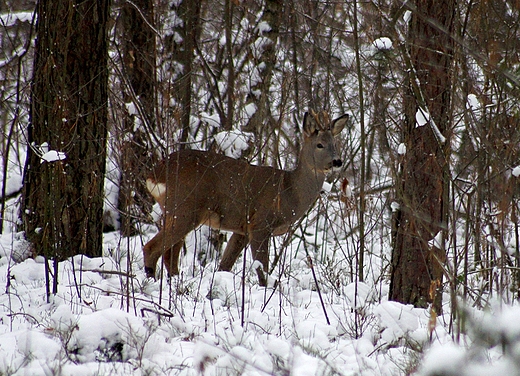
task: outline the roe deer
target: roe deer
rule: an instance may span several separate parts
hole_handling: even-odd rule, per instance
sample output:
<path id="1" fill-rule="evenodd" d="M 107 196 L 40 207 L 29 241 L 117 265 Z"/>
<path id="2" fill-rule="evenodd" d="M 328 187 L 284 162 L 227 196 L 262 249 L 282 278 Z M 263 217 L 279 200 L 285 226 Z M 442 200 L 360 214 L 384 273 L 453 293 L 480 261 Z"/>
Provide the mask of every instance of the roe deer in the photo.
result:
<path id="1" fill-rule="evenodd" d="M 286 233 L 290 226 L 302 217 L 317 198 L 324 182 L 326 172 L 342 164 L 336 153 L 334 137 L 341 132 L 348 119 L 348 115 L 344 115 L 330 122 L 326 113 L 317 114 L 312 112 L 305 114 L 303 122 L 303 143 L 296 167 L 292 172 L 269 167 L 252 165 L 243 160 L 236 160 L 217 153 L 192 150 L 183 150 L 173 153 L 159 164 L 146 181 L 148 190 L 160 205 L 164 216 L 164 227 L 143 248 L 145 271 L 148 277 L 155 277 L 155 270 L 158 259 L 162 255 L 169 275 L 178 273 L 179 252 L 188 233 L 203 224 L 214 228 L 233 232 L 223 255 L 219 269 L 225 271 L 230 271 L 243 249 L 250 243 L 253 259 L 261 263 L 257 270 L 260 285 L 265 286 L 267 282 L 264 272 L 268 273 L 268 247 L 270 236 Z"/>

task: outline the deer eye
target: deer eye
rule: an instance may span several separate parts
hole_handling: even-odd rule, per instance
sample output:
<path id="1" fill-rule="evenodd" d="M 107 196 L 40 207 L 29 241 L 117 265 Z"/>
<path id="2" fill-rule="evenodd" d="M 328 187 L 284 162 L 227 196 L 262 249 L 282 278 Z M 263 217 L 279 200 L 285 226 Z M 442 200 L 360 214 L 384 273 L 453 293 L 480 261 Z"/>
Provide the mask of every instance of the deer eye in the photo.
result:
<path id="1" fill-rule="evenodd" d="M 323 144 L 322 143 L 318 143 L 317 146 L 317 148 L 321 148 L 319 149 L 324 148 Z"/>

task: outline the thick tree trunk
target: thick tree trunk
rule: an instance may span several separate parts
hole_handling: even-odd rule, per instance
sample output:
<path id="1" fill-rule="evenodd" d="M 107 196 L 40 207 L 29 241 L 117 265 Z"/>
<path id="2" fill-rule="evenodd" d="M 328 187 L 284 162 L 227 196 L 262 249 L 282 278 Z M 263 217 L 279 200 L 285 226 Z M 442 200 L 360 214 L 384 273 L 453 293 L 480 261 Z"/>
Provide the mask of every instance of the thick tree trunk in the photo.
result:
<path id="1" fill-rule="evenodd" d="M 445 250 L 433 240 L 439 239 L 447 225 L 447 218 L 445 214 L 446 194 L 445 176 L 447 169 L 447 153 L 449 149 L 449 118 L 451 98 L 451 83 L 453 43 L 449 35 L 453 28 L 455 0 L 422 0 L 415 3 L 417 7 L 412 13 L 409 35 L 410 57 L 411 66 L 408 89 L 404 99 L 405 120 L 403 126 L 403 140 L 407 151 L 402 161 L 401 172 L 398 177 L 396 194 L 400 209 L 395 212 L 394 225 L 390 299 L 424 308 L 430 302 L 440 309 L 441 290 Z M 416 115 L 421 108 L 430 115 L 430 121 L 421 126 L 417 121 Z M 447 139 L 442 143 L 442 136 Z"/>
<path id="2" fill-rule="evenodd" d="M 109 11 L 109 0 L 58 0 L 54 1 L 39 1 L 37 7 L 38 18 L 29 131 L 28 140 L 31 146 L 28 152 L 24 181 L 22 214 L 27 237 L 31 240 L 37 253 L 58 260 L 77 254 L 100 256 L 102 252 L 102 238 L 104 185 L 107 127 L 107 33 L 106 28 Z M 41 155 L 48 149 L 65 153 L 65 159 L 52 162 L 42 162 Z"/>

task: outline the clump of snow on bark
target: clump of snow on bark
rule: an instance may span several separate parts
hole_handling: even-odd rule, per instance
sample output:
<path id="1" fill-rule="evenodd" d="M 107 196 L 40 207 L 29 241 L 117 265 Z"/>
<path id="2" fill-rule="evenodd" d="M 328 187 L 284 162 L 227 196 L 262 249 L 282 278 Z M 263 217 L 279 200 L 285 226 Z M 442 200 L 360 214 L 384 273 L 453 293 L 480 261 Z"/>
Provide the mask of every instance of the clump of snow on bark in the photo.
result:
<path id="1" fill-rule="evenodd" d="M 421 108 L 419 108 L 416 113 L 416 117 L 415 115 L 416 121 L 416 127 L 421 127 L 427 124 L 430 120 L 430 114 L 425 110 Z"/>
<path id="2" fill-rule="evenodd" d="M 48 142 L 44 142 L 40 145 L 33 145 L 34 150 L 39 154 L 41 161 L 41 163 L 48 162 L 53 162 L 63 160 L 65 160 L 67 156 L 64 152 L 60 152 L 55 150 L 50 150 Z"/>
<path id="3" fill-rule="evenodd" d="M 408 10 L 406 11 L 405 11 L 403 15 L 403 19 L 405 22 L 409 22 L 411 18 L 412 12 Z"/>
<path id="4" fill-rule="evenodd" d="M 421 127 L 427 124 L 429 124 L 431 127 L 437 139 L 440 143 L 445 143 L 446 139 L 442 134 L 431 116 L 427 110 L 423 108 L 419 108 L 416 113 L 416 128 Z"/>
<path id="5" fill-rule="evenodd" d="M 55 150 L 50 150 L 42 155 L 41 158 L 41 163 L 48 162 L 52 162 L 64 160 L 68 157 L 66 155 L 64 152 L 60 152 Z"/>

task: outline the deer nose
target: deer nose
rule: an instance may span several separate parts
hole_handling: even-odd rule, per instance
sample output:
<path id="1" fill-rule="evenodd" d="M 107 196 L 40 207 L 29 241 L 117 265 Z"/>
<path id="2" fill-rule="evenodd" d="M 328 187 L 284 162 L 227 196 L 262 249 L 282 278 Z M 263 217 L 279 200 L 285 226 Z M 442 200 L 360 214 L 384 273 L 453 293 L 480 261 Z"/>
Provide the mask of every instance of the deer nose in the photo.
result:
<path id="1" fill-rule="evenodd" d="M 333 167 L 341 167 L 342 165 L 342 161 L 339 159 L 334 159 L 332 162 Z"/>

